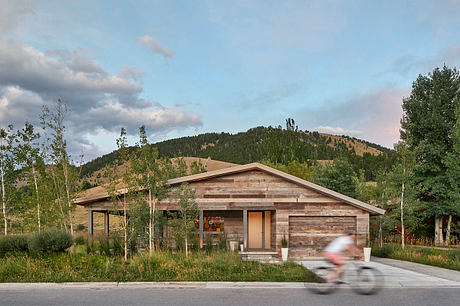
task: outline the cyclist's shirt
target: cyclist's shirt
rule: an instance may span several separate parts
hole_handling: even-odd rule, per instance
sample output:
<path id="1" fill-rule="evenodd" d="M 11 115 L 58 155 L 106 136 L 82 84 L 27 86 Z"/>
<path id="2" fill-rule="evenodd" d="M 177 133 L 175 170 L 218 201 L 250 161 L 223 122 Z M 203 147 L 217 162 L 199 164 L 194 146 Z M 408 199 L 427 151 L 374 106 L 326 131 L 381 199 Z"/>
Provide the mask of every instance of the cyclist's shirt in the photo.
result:
<path id="1" fill-rule="evenodd" d="M 348 236 L 344 236 L 337 238 L 330 243 L 324 250 L 325 252 L 340 253 L 341 253 L 347 249 L 349 245 L 354 243 L 352 239 Z"/>

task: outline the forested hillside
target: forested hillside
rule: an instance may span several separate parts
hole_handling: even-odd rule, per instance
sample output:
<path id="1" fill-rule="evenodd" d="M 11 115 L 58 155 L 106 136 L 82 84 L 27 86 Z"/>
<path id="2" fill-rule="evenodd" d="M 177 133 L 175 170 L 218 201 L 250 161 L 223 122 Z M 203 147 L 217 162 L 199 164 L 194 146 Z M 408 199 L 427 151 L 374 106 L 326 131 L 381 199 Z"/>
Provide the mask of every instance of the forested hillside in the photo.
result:
<path id="1" fill-rule="evenodd" d="M 258 127 L 236 134 L 224 133 L 208 133 L 195 136 L 178 138 L 152 144 L 158 149 L 160 156 L 167 157 L 191 156 L 207 158 L 239 164 L 243 164 L 270 159 L 264 141 L 269 132 L 282 131 L 281 127 L 275 128 Z M 356 171 L 363 170 L 366 180 L 374 180 L 379 171 L 390 169 L 396 156 L 393 150 L 361 140 L 344 136 L 337 136 L 305 131 L 294 131 L 299 144 L 295 158 L 300 162 L 314 163 L 318 160 L 331 160 L 339 158 L 348 160 Z M 82 175 L 86 176 L 102 168 L 116 158 L 118 152 L 114 151 L 85 164 L 82 169 Z M 129 150 L 137 150 L 134 146 Z"/>

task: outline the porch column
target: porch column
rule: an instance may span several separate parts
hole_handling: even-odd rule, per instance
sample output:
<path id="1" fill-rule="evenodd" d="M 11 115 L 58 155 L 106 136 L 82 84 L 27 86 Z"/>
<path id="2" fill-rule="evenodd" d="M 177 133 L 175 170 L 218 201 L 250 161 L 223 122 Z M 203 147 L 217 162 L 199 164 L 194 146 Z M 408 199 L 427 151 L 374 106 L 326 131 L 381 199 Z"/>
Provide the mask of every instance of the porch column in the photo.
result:
<path id="1" fill-rule="evenodd" d="M 203 210 L 200 210 L 199 213 L 199 233 L 200 245 L 200 249 L 203 249 L 204 235 L 204 225 Z"/>
<path id="2" fill-rule="evenodd" d="M 245 208 L 245 210 L 243 210 L 243 247 L 245 252 L 247 252 L 248 248 L 248 212 Z"/>
<path id="3" fill-rule="evenodd" d="M 104 211 L 104 231 L 105 235 L 109 236 L 109 214 L 107 210 L 105 213 Z"/>
<path id="4" fill-rule="evenodd" d="M 92 210 L 88 210 L 88 234 L 93 235 L 93 212 Z"/>

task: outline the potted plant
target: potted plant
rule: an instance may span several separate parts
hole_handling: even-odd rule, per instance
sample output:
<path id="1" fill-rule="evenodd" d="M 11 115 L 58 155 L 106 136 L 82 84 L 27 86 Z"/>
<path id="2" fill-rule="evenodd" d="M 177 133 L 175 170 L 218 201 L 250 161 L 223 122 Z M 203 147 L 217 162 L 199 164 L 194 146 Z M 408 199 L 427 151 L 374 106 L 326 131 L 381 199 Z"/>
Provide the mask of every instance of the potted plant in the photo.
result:
<path id="1" fill-rule="evenodd" d="M 284 236 L 283 234 L 283 238 L 281 240 L 281 249 L 282 261 L 285 262 L 287 261 L 288 257 L 288 241 L 285 234 Z"/>
<path id="2" fill-rule="evenodd" d="M 365 262 L 369 262 L 370 261 L 371 253 L 371 249 L 368 234 L 366 237 L 366 243 L 363 249 L 364 255 L 364 260 Z"/>

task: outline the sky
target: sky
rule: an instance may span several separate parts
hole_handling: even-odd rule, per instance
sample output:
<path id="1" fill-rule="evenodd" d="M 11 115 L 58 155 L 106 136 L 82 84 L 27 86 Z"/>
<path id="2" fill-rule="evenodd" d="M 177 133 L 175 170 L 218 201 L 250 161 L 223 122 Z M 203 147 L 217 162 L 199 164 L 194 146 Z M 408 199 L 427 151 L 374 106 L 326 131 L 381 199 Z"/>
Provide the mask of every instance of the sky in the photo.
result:
<path id="1" fill-rule="evenodd" d="M 42 105 L 51 106 L 60 98 L 70 107 L 65 121 L 68 146 L 73 157 L 82 154 L 87 161 L 116 149 L 115 140 L 123 126 L 128 130 L 130 144 L 135 144 L 139 126 L 145 125 L 151 142 L 210 132 L 241 132 L 257 126 L 284 126 L 286 118 L 293 118 L 300 129 L 356 137 L 391 148 L 398 141 L 403 99 L 409 96 L 412 84 L 420 74 L 425 75 L 438 66 L 460 67 L 460 0 L 430 1 L 215 1 L 196 0 L 182 1 L 78 1 L 0 0 L 0 128 L 12 123 L 18 129 L 27 121 L 38 126 Z"/>

